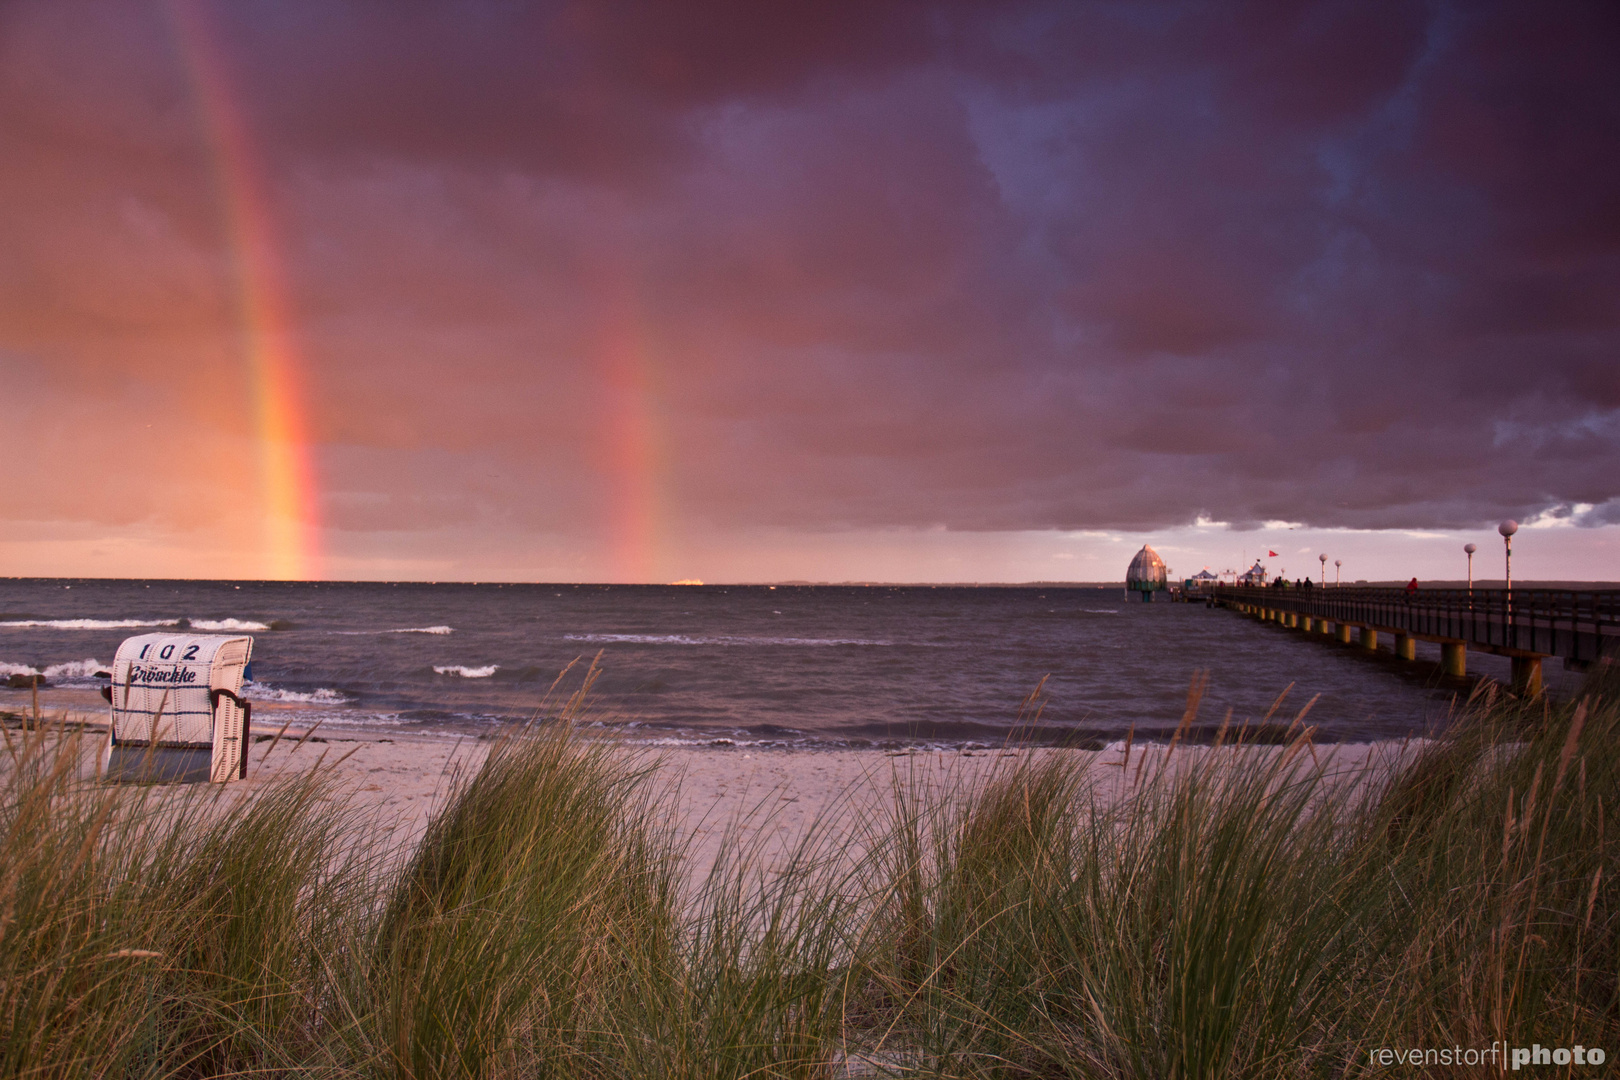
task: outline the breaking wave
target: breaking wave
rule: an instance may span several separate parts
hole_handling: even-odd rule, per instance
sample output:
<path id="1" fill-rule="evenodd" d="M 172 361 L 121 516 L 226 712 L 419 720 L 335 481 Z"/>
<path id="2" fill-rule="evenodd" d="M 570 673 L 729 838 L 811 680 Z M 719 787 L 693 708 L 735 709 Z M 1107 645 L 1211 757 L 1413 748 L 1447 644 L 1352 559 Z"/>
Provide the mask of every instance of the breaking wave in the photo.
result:
<path id="1" fill-rule="evenodd" d="M 30 665 L 0 661 L 0 679 L 8 678 L 12 675 L 26 675 L 39 674 L 44 676 L 48 683 L 57 684 L 80 682 L 92 683 L 95 672 L 110 670 L 110 665 L 91 658 L 77 661 L 69 661 L 46 665 L 42 668 Z"/>
<path id="2" fill-rule="evenodd" d="M 36 620 L 19 620 L 0 622 L 0 628 L 42 628 L 72 630 L 92 630 L 125 629 L 149 627 L 171 627 L 177 625 L 178 620 L 153 620 L 125 619 L 105 620 L 81 618 L 77 619 Z"/>
<path id="3" fill-rule="evenodd" d="M 456 665 L 434 666 L 433 670 L 439 675 L 454 675 L 466 678 L 485 678 L 493 676 L 500 666 L 493 664 L 488 666 L 474 667 Z"/>
<path id="4" fill-rule="evenodd" d="M 345 636 L 359 636 L 379 634 L 415 634 L 448 635 L 454 632 L 452 627 L 444 625 L 437 626 L 374 630 L 352 631 L 333 631 L 334 634 Z"/>
<path id="5" fill-rule="evenodd" d="M 249 620 L 239 620 L 235 618 L 227 618 L 222 620 L 190 619 L 190 627 L 197 630 L 216 631 L 236 630 L 243 631 L 267 631 L 271 628 L 265 623 Z"/>
<path id="6" fill-rule="evenodd" d="M 262 622 L 229 618 L 217 620 L 203 619 L 173 619 L 161 620 L 139 619 L 99 619 L 77 618 L 73 619 L 49 619 L 15 620 L 0 622 L 0 628 L 39 628 L 69 630 L 100 630 L 150 628 L 187 628 L 206 631 L 267 631 L 270 627 Z"/>
<path id="7" fill-rule="evenodd" d="M 624 634 L 564 634 L 565 640 L 598 643 L 624 643 L 697 646 L 710 645 L 736 646 L 892 646 L 893 641 L 864 639 L 716 635 L 712 636 Z"/>
<path id="8" fill-rule="evenodd" d="M 284 689 L 250 681 L 243 684 L 243 696 L 252 701 L 318 704 L 345 704 L 353 699 L 349 696 L 335 689 L 321 688 L 307 692 Z"/>

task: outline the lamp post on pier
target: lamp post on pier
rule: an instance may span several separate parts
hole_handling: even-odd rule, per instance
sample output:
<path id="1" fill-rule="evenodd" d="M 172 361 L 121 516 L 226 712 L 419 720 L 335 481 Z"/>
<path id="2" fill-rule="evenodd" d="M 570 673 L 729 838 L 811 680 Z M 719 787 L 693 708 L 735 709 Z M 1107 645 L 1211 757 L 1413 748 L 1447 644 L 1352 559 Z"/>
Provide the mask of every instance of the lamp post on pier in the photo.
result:
<path id="1" fill-rule="evenodd" d="M 1327 555 L 1324 553 L 1319 555 L 1319 561 L 1321 564 L 1321 583 L 1323 588 L 1325 588 L 1325 566 L 1327 559 Z"/>
<path id="2" fill-rule="evenodd" d="M 1336 575 L 1336 587 L 1340 586 L 1340 581 L 1342 564 L 1342 560 L 1335 559 Z M 1325 566 L 1324 568 L 1324 575 L 1325 573 Z"/>
<path id="3" fill-rule="evenodd" d="M 1505 612 L 1507 623 L 1506 631 L 1510 640 L 1514 637 L 1512 623 L 1513 617 L 1511 565 L 1511 539 L 1518 528 L 1518 523 L 1512 519 L 1506 519 L 1499 525 L 1498 530 L 1504 540 L 1505 550 L 1505 583 L 1506 587 Z"/>
<path id="4" fill-rule="evenodd" d="M 1472 562 L 1472 556 L 1477 550 L 1477 545 L 1471 542 L 1464 545 L 1464 550 L 1467 556 L 1468 574 L 1468 591 L 1471 598 L 1473 585 Z"/>
<path id="5" fill-rule="evenodd" d="M 1517 522 L 1511 519 L 1506 519 L 1499 525 L 1498 530 L 1504 540 L 1505 550 L 1505 575 L 1506 589 L 1510 596 L 1512 587 L 1511 570 L 1511 539 L 1519 527 Z"/>

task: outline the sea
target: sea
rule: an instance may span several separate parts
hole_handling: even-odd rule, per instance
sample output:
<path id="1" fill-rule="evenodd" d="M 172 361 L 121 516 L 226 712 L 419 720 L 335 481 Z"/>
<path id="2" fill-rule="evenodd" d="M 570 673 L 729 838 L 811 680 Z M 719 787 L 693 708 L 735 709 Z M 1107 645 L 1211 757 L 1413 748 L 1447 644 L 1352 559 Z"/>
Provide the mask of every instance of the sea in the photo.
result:
<path id="1" fill-rule="evenodd" d="M 1446 724 L 1466 684 L 1445 680 L 1431 664 L 1407 664 L 1303 636 L 1198 603 L 1143 603 L 1116 587 L 674 586 L 0 579 L 0 674 L 43 672 L 53 687 L 94 688 L 124 637 L 170 628 L 254 636 L 248 697 L 332 730 L 479 736 L 549 716 L 596 671 L 581 723 L 662 745 L 974 748 L 1024 741 L 1098 746 L 1124 738 L 1167 740 L 1182 721 L 1195 678 L 1203 687 L 1196 717 L 1182 738 L 1209 739 L 1224 720 L 1262 731 L 1303 719 L 1322 741 L 1363 742 L 1420 736 Z M 1470 653 L 1472 669 L 1506 679 L 1506 661 Z M 20 693 L 0 691 L 0 709 Z"/>

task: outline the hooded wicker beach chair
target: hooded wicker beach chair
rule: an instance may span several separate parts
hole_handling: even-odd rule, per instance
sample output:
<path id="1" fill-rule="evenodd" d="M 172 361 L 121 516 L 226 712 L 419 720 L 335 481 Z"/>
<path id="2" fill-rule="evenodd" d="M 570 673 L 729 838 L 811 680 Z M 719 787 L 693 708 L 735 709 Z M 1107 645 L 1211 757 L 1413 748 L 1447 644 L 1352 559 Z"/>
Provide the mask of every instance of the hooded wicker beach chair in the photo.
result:
<path id="1" fill-rule="evenodd" d="M 112 684 L 101 691 L 111 706 L 108 739 L 102 754 L 102 776 L 113 781 L 222 782 L 246 777 L 252 706 L 240 696 L 245 669 L 251 657 L 252 637 L 178 634 L 148 634 L 129 638 L 119 646 L 113 667 Z"/>

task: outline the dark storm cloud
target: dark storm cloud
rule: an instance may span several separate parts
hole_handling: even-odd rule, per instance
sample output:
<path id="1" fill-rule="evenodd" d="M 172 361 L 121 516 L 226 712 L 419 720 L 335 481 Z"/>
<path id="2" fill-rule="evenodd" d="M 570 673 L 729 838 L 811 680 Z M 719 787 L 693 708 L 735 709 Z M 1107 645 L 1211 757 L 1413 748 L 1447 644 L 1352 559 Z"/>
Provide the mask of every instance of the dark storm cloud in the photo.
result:
<path id="1" fill-rule="evenodd" d="M 1588 525 L 1615 521 L 1620 474 L 1620 10 L 1611 4 L 650 4 L 191 3 L 206 19 L 266 157 L 309 353 L 334 522 L 358 529 L 404 529 L 487 514 L 524 529 L 608 516 L 616 489 L 632 482 L 614 440 L 635 435 L 671 515 L 727 526 L 947 525 L 959 529 L 1154 528 L 1194 519 L 1421 529 L 1554 510 Z M 231 337 L 230 263 L 193 96 L 165 9 L 136 3 L 13 3 L 0 12 L 0 216 L 0 300 L 12 361 L 159 381 L 172 357 L 217 353 Z"/>

